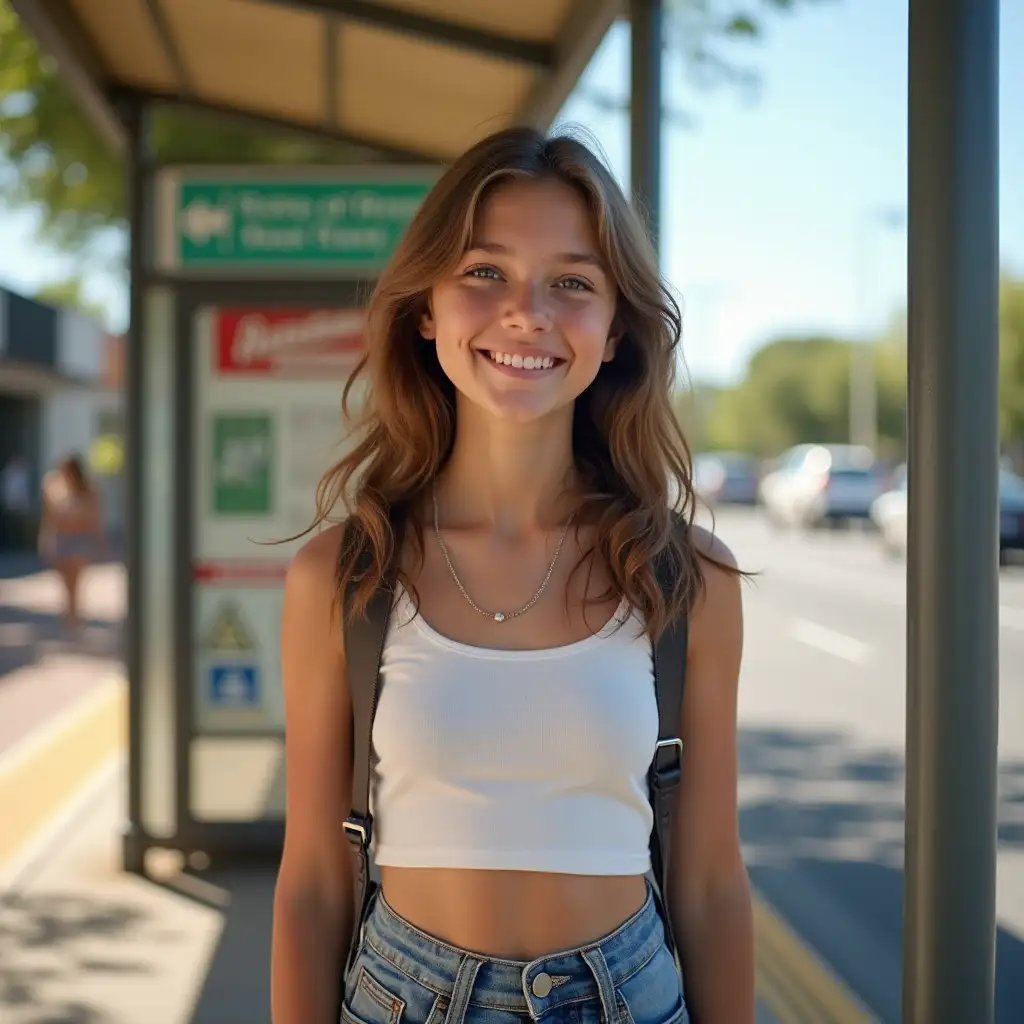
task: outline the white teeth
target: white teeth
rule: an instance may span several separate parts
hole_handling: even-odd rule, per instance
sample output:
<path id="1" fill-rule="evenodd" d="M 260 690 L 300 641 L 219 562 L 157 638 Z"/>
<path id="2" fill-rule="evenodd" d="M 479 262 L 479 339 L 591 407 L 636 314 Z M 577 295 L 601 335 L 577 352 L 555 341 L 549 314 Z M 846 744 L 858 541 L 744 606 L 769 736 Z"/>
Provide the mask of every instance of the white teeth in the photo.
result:
<path id="1" fill-rule="evenodd" d="M 554 365 L 555 359 L 549 356 L 526 356 L 497 352 L 489 352 L 490 356 L 495 362 L 514 367 L 530 370 L 548 369 Z"/>

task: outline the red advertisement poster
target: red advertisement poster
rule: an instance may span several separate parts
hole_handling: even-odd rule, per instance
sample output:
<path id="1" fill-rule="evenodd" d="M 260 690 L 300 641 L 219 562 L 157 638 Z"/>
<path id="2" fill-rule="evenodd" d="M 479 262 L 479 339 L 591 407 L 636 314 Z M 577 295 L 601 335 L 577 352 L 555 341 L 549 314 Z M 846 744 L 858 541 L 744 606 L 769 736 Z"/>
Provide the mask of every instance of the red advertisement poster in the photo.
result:
<path id="1" fill-rule="evenodd" d="M 227 376 L 273 376 L 304 377 L 350 371 L 363 353 L 363 331 L 365 320 L 364 311 L 348 309 L 298 309 L 294 308 L 262 309 L 220 308 L 216 314 L 215 373 Z"/>

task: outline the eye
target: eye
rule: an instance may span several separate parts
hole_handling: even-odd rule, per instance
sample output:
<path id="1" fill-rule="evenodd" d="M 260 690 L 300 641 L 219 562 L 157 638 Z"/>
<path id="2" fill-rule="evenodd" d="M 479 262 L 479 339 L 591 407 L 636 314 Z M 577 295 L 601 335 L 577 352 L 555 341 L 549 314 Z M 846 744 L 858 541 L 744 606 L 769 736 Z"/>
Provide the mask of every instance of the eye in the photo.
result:
<path id="1" fill-rule="evenodd" d="M 577 277 L 561 278 L 556 285 L 564 290 L 593 291 L 594 289 L 592 284 L 584 279 Z"/>
<path id="2" fill-rule="evenodd" d="M 501 280 L 501 274 L 495 267 L 488 265 L 477 265 L 469 268 L 465 271 L 463 276 L 472 277 L 484 280 Z"/>

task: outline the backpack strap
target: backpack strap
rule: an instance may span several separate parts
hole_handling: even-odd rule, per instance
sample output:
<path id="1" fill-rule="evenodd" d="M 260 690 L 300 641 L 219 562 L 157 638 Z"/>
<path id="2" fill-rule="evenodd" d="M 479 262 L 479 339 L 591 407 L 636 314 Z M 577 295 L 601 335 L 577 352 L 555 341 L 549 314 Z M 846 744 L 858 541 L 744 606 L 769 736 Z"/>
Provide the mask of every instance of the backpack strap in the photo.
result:
<path id="1" fill-rule="evenodd" d="M 393 603 L 393 586 L 387 580 L 372 596 L 362 617 L 353 617 L 348 613 L 355 584 L 349 583 L 344 596 L 343 625 L 347 679 L 352 705 L 352 785 L 351 812 L 342 826 L 355 855 L 354 876 L 353 927 L 345 968 L 348 974 L 361 943 L 362 924 L 378 886 L 370 877 L 370 852 L 373 836 L 373 823 L 369 807 L 372 758 L 372 729 L 380 688 L 380 665 Z M 369 551 L 364 548 L 362 562 L 368 563 Z"/>
<path id="2" fill-rule="evenodd" d="M 688 638 L 688 623 L 685 616 L 671 621 L 653 646 L 653 670 L 659 717 L 658 741 L 648 774 L 648 787 L 654 822 L 650 840 L 651 866 L 668 948 L 675 955 L 677 946 L 666 906 L 674 803 L 682 769 L 682 742 L 679 733 L 687 660 Z M 656 575 L 664 593 L 668 595 L 673 588 L 675 571 L 670 558 L 661 558 L 656 567 Z M 681 518 L 675 527 L 679 532 L 687 527 Z"/>

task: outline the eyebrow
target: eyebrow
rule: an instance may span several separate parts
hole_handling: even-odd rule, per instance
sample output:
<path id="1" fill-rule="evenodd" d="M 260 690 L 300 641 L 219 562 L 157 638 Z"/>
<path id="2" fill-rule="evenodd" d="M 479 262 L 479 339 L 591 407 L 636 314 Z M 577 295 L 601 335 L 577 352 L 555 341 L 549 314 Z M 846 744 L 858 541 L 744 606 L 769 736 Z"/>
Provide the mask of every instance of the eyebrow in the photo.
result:
<path id="1" fill-rule="evenodd" d="M 567 252 L 556 254 L 554 258 L 555 262 L 595 266 L 594 267 L 604 270 L 604 263 L 598 256 L 592 253 L 580 253 Z M 509 247 L 496 243 L 479 242 L 470 244 L 468 251 L 477 251 L 489 253 L 496 255 L 512 255 L 513 251 Z"/>

